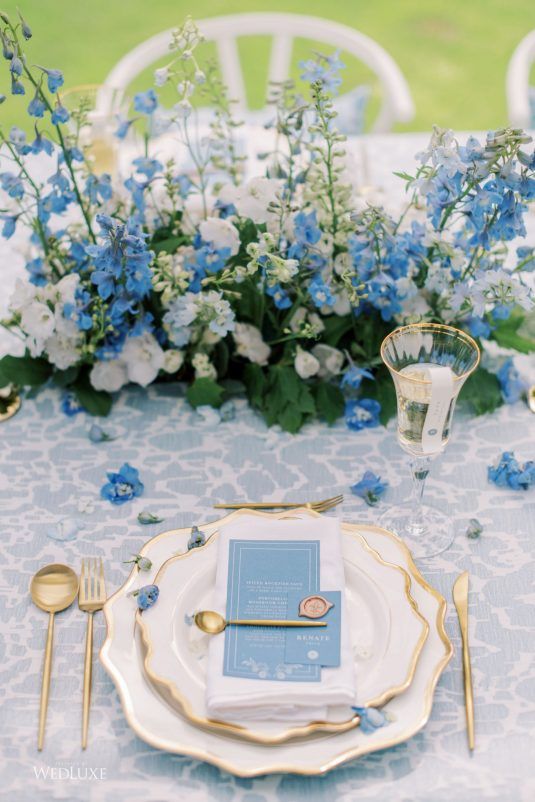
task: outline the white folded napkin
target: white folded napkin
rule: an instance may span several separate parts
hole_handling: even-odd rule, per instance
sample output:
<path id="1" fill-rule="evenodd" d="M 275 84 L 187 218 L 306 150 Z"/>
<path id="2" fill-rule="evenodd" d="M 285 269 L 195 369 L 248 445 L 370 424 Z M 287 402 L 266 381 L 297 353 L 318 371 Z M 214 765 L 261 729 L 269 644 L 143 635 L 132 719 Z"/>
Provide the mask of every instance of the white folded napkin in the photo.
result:
<path id="1" fill-rule="evenodd" d="M 209 649 L 206 694 L 207 711 L 210 717 L 236 722 L 259 720 L 284 720 L 298 723 L 316 720 L 338 721 L 348 719 L 349 707 L 355 700 L 354 667 L 344 592 L 345 584 L 339 524 L 334 518 L 271 521 L 253 516 L 248 516 L 222 528 L 218 546 L 218 561 L 213 608 L 225 615 L 229 558 L 229 543 L 230 539 L 267 540 L 313 540 L 320 542 L 320 591 L 341 590 L 341 659 L 339 667 L 322 667 L 321 682 L 289 682 L 274 680 L 262 681 L 223 675 L 224 648 L 225 634 L 211 637 Z"/>

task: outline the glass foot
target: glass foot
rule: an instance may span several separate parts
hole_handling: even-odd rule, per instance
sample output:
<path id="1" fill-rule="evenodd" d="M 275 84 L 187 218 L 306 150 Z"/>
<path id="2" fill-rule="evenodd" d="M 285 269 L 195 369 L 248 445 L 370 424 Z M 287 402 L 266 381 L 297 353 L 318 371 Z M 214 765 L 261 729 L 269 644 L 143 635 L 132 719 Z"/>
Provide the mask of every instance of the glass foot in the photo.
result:
<path id="1" fill-rule="evenodd" d="M 452 543 L 454 536 L 454 529 L 452 521 L 445 513 L 434 507 L 427 505 L 421 505 L 423 526 L 414 525 L 414 505 L 408 502 L 388 508 L 380 518 L 379 525 L 393 532 L 399 536 L 412 553 L 415 560 L 431 558 L 445 551 Z"/>

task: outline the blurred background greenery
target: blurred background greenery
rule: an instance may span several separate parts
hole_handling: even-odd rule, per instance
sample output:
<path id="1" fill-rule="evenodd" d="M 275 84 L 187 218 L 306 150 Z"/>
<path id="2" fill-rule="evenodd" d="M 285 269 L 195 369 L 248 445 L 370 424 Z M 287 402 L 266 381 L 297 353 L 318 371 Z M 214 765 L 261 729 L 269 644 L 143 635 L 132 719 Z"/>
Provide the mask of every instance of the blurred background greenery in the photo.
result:
<path id="1" fill-rule="evenodd" d="M 48 0 L 0 0 L 0 7 L 15 18 L 18 5 L 35 34 L 27 47 L 30 62 L 64 70 L 67 86 L 102 81 L 115 62 L 131 48 L 154 33 L 180 24 L 188 13 L 197 18 L 248 11 L 282 11 L 314 15 L 342 22 L 372 37 L 394 57 L 408 81 L 416 107 L 416 116 L 409 125 L 398 126 L 398 130 L 427 130 L 435 123 L 460 130 L 496 128 L 506 123 L 505 76 L 509 59 L 519 41 L 535 26 L 535 3 L 531 0 L 377 0 L 365 4 L 350 0 L 198 0 L 194 3 L 181 0 Z M 250 105 L 254 108 L 263 106 L 269 42 L 261 38 L 242 40 L 240 44 Z M 25 108 L 30 99 L 10 97 L 0 108 L 0 124 L 7 127 L 14 123 L 27 127 Z M 348 66 L 343 75 L 345 88 L 371 80 L 362 66 L 352 59 L 345 59 Z M 312 43 L 297 41 L 294 54 L 296 74 L 298 60 L 307 56 Z M 2 62 L 0 91 L 8 95 L 8 71 Z M 147 88 L 152 82 L 150 73 L 141 77 L 135 88 Z"/>

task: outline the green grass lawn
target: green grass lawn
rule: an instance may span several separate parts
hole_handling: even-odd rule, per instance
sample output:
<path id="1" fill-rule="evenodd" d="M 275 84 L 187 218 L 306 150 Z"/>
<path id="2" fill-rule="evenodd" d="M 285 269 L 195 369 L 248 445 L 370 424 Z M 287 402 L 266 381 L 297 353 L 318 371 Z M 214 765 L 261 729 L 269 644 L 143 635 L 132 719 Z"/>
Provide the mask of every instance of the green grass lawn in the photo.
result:
<path id="1" fill-rule="evenodd" d="M 197 18 L 247 11 L 283 11 L 315 15 L 343 22 L 376 39 L 396 60 L 408 81 L 416 106 L 415 119 L 399 130 L 426 130 L 434 123 L 459 129 L 482 129 L 498 127 L 506 123 L 505 78 L 507 64 L 516 45 L 529 30 L 535 27 L 535 6 L 532 0 L 398 0 L 376 0 L 364 3 L 353 0 L 198 0 L 195 4 L 184 0 L 74 0 L 0 0 L 0 7 L 15 18 L 17 4 L 35 33 L 27 48 L 31 62 L 63 69 L 67 85 L 99 82 L 122 55 L 148 36 L 180 23 L 189 12 Z M 268 51 L 267 41 L 244 41 L 241 48 L 250 102 L 255 107 L 262 106 Z M 24 109 L 30 99 L 10 97 L 0 108 L 0 123 L 4 128 L 13 123 L 27 124 Z M 368 79 L 366 73 L 350 59 L 344 74 L 347 87 Z M 8 94 L 7 65 L 1 61 L 0 91 Z M 294 61 L 305 56 L 310 44 L 297 42 Z M 151 75 L 145 75 L 137 85 L 150 86 Z"/>

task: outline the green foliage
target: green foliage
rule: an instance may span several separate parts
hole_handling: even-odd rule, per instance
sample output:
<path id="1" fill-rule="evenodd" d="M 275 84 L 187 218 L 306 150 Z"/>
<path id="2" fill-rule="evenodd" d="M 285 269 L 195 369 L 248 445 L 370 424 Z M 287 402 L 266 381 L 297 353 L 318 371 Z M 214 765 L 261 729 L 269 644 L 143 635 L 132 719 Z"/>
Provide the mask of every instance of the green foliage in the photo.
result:
<path id="1" fill-rule="evenodd" d="M 318 416 L 330 425 L 343 415 L 345 406 L 345 402 L 343 394 L 339 387 L 325 382 L 321 382 L 314 387 L 314 394 Z"/>
<path id="2" fill-rule="evenodd" d="M 83 372 L 77 379 L 71 388 L 79 402 L 90 415 L 99 416 L 107 416 L 111 409 L 113 401 L 112 397 L 108 392 L 95 390 L 89 380 L 88 372 Z"/>
<path id="3" fill-rule="evenodd" d="M 467 380 L 461 392 L 461 397 L 463 404 L 467 405 L 475 415 L 480 415 L 491 412 L 503 404 L 500 385 L 496 375 L 486 370 L 485 368 L 479 367 Z"/>
<path id="4" fill-rule="evenodd" d="M 376 372 L 374 381 L 367 379 L 362 382 L 360 396 L 364 398 L 371 398 L 377 400 L 381 405 L 381 411 L 379 417 L 381 423 L 386 426 L 389 420 L 397 415 L 397 405 L 395 387 L 390 375 L 385 367 L 381 366 Z"/>
<path id="5" fill-rule="evenodd" d="M 208 378 L 198 378 L 188 388 L 186 392 L 187 401 L 195 408 L 206 405 L 217 407 L 221 406 L 224 390 L 215 380 Z"/>
<path id="6" fill-rule="evenodd" d="M 31 357 L 27 352 L 24 356 L 19 357 L 8 355 L 0 359 L 0 386 L 4 386 L 11 383 L 21 386 L 37 387 L 45 383 L 50 377 L 53 371 L 53 366 L 44 359 Z"/>
<path id="7" fill-rule="evenodd" d="M 506 320 L 500 321 L 492 333 L 491 337 L 502 347 L 514 349 L 525 354 L 535 351 L 535 340 L 533 337 L 524 335 L 522 330 L 526 320 L 525 316 L 520 313 L 514 313 Z"/>

